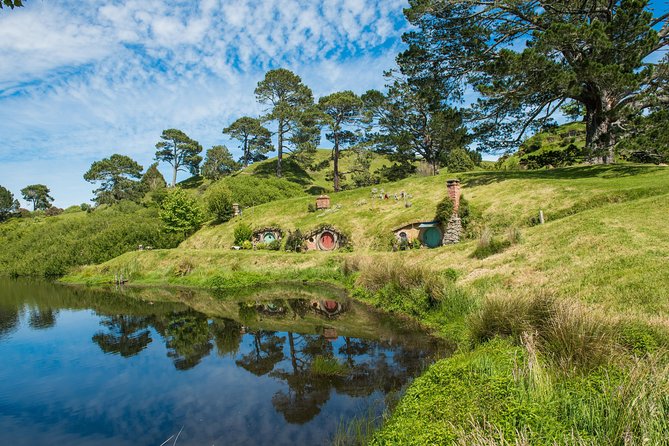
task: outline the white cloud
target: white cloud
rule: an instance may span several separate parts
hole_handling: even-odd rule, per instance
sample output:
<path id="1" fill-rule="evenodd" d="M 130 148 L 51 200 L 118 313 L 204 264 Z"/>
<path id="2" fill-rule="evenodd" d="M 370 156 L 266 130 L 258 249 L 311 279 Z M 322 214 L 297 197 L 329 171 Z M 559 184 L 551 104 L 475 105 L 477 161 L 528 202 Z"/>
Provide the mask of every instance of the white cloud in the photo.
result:
<path id="1" fill-rule="evenodd" d="M 78 195 L 70 185 L 81 183 L 82 166 L 113 153 L 126 153 L 148 166 L 161 131 L 172 126 L 182 129 L 208 147 L 227 142 L 220 130 L 241 115 L 262 113 L 252 94 L 256 84 L 269 68 L 287 67 L 299 74 L 318 96 L 342 89 L 363 90 L 383 87 L 382 70 L 390 68 L 401 46 L 400 36 L 406 25 L 401 14 L 406 0 L 240 0 L 164 1 L 156 0 L 78 1 L 28 3 L 25 7 L 0 16 L 0 132 L 4 140 L 0 150 L 0 183 L 16 192 L 28 182 L 39 182 L 40 172 L 53 183 L 52 189 L 59 205 L 83 202 L 90 197 L 90 187 L 82 187 Z M 48 175 L 42 171 L 50 163 L 62 167 Z M 28 176 L 25 166 L 42 159 Z M 60 181 L 58 172 L 68 172 Z"/>

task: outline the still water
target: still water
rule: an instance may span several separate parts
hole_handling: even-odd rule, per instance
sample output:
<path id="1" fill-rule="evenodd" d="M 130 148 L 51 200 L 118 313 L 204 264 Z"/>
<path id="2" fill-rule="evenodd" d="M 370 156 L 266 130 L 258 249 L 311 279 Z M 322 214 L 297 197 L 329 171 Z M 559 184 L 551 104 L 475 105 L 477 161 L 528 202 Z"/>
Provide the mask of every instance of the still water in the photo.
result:
<path id="1" fill-rule="evenodd" d="M 64 444 L 69 445 L 160 445 L 170 438 L 169 444 L 186 445 L 327 445 L 341 424 L 371 410 L 379 411 L 435 358 L 441 345 L 407 324 L 372 311 L 331 290 L 287 286 L 216 295 L 185 290 L 147 290 L 96 291 L 66 287 L 43 282 L 0 279 L 0 445 Z"/>

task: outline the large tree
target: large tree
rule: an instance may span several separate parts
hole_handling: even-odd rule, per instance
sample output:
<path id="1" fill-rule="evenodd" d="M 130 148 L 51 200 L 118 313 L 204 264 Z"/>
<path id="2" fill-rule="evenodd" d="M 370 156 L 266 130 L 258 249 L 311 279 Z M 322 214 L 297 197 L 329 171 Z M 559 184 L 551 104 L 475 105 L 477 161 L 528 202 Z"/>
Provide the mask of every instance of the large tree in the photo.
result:
<path id="1" fill-rule="evenodd" d="M 13 194 L 7 189 L 0 185 L 0 223 L 6 219 L 19 209 L 19 204 L 18 200 L 14 199 Z"/>
<path id="2" fill-rule="evenodd" d="M 258 83 L 255 92 L 257 100 L 268 107 L 267 114 L 263 117 L 263 121 L 276 122 L 277 147 L 277 161 L 276 172 L 278 178 L 282 176 L 282 162 L 284 151 L 291 150 L 307 150 L 314 149 L 320 136 L 318 114 L 314 104 L 312 90 L 302 83 L 301 78 L 287 69 L 275 69 L 267 72 L 264 79 Z"/>
<path id="3" fill-rule="evenodd" d="M 156 145 L 157 150 L 155 156 L 155 160 L 166 162 L 172 166 L 173 170 L 172 187 L 176 185 L 178 171 L 189 171 L 192 175 L 197 175 L 199 170 L 199 165 L 203 158 L 199 155 L 202 151 L 202 146 L 195 140 L 191 138 L 182 131 L 177 129 L 167 129 L 162 132 L 161 137 L 162 141 L 158 142 Z"/>
<path id="4" fill-rule="evenodd" d="M 226 146 L 218 145 L 207 150 L 205 162 L 202 167 L 202 176 L 208 179 L 215 180 L 219 179 L 224 176 L 230 174 L 239 169 L 240 165 L 234 159 L 232 155 Z"/>
<path id="5" fill-rule="evenodd" d="M 405 34 L 403 38 L 410 48 L 397 58 L 403 71 L 414 82 L 438 82 L 443 90 L 459 97 L 466 82 L 482 97 L 475 108 L 483 143 L 490 148 L 508 147 L 517 143 L 528 129 L 545 124 L 565 104 L 576 103 L 585 110 L 587 145 L 593 159 L 612 162 L 616 130 L 624 128 L 626 117 L 652 107 L 669 103 L 667 56 L 660 60 L 669 42 L 669 15 L 666 11 L 654 16 L 645 0 L 410 0 L 410 6 L 404 13 L 416 29 Z"/>
<path id="6" fill-rule="evenodd" d="M 363 116 L 362 112 L 363 106 L 363 102 L 356 94 L 351 91 L 344 91 L 334 93 L 319 99 L 319 107 L 324 114 L 323 122 L 329 131 L 326 134 L 326 138 L 333 143 L 332 155 L 333 163 L 333 180 L 335 193 L 340 190 L 340 178 L 339 163 L 341 152 L 345 150 L 357 141 L 359 136 L 356 131 L 362 126 Z"/>
<path id="7" fill-rule="evenodd" d="M 93 191 L 96 195 L 95 200 L 97 204 L 112 204 L 125 199 L 133 200 L 137 200 L 141 198 L 141 185 L 137 180 L 141 178 L 143 167 L 128 156 L 115 154 L 107 158 L 93 163 L 90 168 L 84 175 L 85 180 L 92 183 L 100 182 L 101 186 L 97 189 Z"/>
<path id="8" fill-rule="evenodd" d="M 21 190 L 22 195 L 25 200 L 33 204 L 33 210 L 45 210 L 49 208 L 54 199 L 49 195 L 50 191 L 46 185 L 40 184 L 36 184 L 27 186 Z"/>
<path id="9" fill-rule="evenodd" d="M 166 187 L 166 182 L 162 174 L 158 169 L 158 164 L 157 162 L 150 165 L 150 166 L 143 175 L 141 179 L 141 183 L 146 191 L 152 191 Z"/>
<path id="10" fill-rule="evenodd" d="M 423 160 L 431 166 L 433 175 L 452 150 L 466 147 L 470 138 L 464 125 L 461 112 L 445 104 L 445 99 L 438 91 L 426 85 L 419 86 L 410 83 L 401 77 L 394 80 L 385 96 L 376 90 L 368 91 L 363 97 L 368 114 L 376 117 L 376 125 L 378 132 L 375 138 L 380 151 L 385 152 L 393 159 L 405 163 L 411 163 L 418 160 Z"/>
<path id="11" fill-rule="evenodd" d="M 263 126 L 260 120 L 250 117 L 243 117 L 238 119 L 229 126 L 223 130 L 223 133 L 241 142 L 242 156 L 239 160 L 245 168 L 251 163 L 266 159 L 265 154 L 272 150 L 271 132 Z"/>

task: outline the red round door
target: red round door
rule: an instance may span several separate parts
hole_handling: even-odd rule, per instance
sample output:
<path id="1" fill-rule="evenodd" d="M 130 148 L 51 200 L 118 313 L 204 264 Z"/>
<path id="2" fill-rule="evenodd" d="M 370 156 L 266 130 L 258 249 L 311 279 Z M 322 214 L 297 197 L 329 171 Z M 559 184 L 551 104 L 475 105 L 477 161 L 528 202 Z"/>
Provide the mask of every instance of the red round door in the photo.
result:
<path id="1" fill-rule="evenodd" d="M 320 244 L 323 250 L 333 250 L 335 246 L 335 239 L 334 234 L 331 233 L 326 231 L 321 234 L 320 240 Z"/>

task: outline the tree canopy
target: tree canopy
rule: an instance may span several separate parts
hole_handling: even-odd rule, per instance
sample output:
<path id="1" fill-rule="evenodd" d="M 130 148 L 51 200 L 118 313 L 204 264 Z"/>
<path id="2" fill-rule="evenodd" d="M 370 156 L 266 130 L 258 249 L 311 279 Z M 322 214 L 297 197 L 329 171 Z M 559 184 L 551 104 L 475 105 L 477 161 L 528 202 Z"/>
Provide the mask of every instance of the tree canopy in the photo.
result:
<path id="1" fill-rule="evenodd" d="M 315 149 L 320 139 L 319 114 L 315 106 L 311 89 L 304 85 L 300 77 L 288 70 L 282 68 L 268 71 L 263 80 L 258 83 L 255 92 L 258 102 L 267 106 L 267 114 L 260 119 L 266 122 L 276 122 L 277 150 L 277 177 L 281 177 L 282 159 L 285 150 L 300 151 L 310 151 Z"/>
<path id="2" fill-rule="evenodd" d="M 174 187 L 168 194 L 161 204 L 160 217 L 164 224 L 167 231 L 182 234 L 186 236 L 198 229 L 204 220 L 204 217 L 197 200 L 179 187 Z"/>
<path id="3" fill-rule="evenodd" d="M 161 173 L 158 169 L 158 162 L 151 164 L 151 165 L 142 176 L 141 181 L 142 184 L 147 191 L 154 191 L 154 190 L 166 187 L 166 181 Z"/>
<path id="4" fill-rule="evenodd" d="M 195 140 L 191 138 L 182 131 L 177 129 L 167 129 L 162 132 L 161 137 L 162 141 L 156 143 L 155 160 L 166 162 L 172 166 L 173 170 L 172 187 L 176 185 L 178 171 L 187 171 L 196 176 L 199 172 L 199 165 L 203 158 L 199 155 L 202 151 L 202 146 Z"/>
<path id="5" fill-rule="evenodd" d="M 140 179 L 143 167 L 128 156 L 115 154 L 110 157 L 93 163 L 90 168 L 84 175 L 85 180 L 92 183 L 101 182 L 101 186 L 97 189 L 93 191 L 96 195 L 95 200 L 97 204 L 112 204 L 124 200 L 136 200 L 140 199 L 142 194 L 139 182 L 132 179 Z"/>
<path id="6" fill-rule="evenodd" d="M 6 219 L 19 209 L 19 204 L 18 200 L 15 200 L 13 194 L 7 189 L 0 185 L 0 222 Z"/>
<path id="7" fill-rule="evenodd" d="M 240 163 L 236 162 L 227 147 L 221 145 L 217 145 L 207 150 L 205 162 L 202 167 L 202 176 L 208 179 L 216 180 L 230 174 L 239 169 Z"/>
<path id="8" fill-rule="evenodd" d="M 337 191 L 341 190 L 340 183 L 339 161 L 341 152 L 358 140 L 359 136 L 356 132 L 362 124 L 363 120 L 363 102 L 356 94 L 351 91 L 341 91 L 320 98 L 318 105 L 324 115 L 323 122 L 329 131 L 326 134 L 326 138 L 333 143 L 332 156 L 334 165 L 333 170 L 333 176 L 334 190 Z"/>
<path id="9" fill-rule="evenodd" d="M 669 14 L 654 16 L 645 0 L 563 0 L 550 2 L 538 0 L 410 0 L 410 7 L 404 11 L 408 19 L 416 28 L 402 36 L 410 48 L 398 57 L 398 64 L 413 83 L 432 83 L 452 98 L 461 98 L 467 83 L 481 96 L 473 115 L 483 146 L 492 149 L 508 148 L 516 145 L 528 129 L 542 127 L 565 104 L 576 104 L 584 108 L 586 125 L 586 145 L 592 156 L 603 161 L 612 161 L 617 131 L 625 128 L 626 118 L 649 108 L 669 103 L 667 56 L 661 57 L 669 42 Z"/>
<path id="10" fill-rule="evenodd" d="M 21 190 L 22 195 L 25 200 L 33 204 L 33 210 L 45 210 L 49 208 L 54 199 L 50 195 L 50 190 L 46 185 L 40 184 L 35 184 L 27 186 Z"/>
<path id="11" fill-rule="evenodd" d="M 376 90 L 368 91 L 363 97 L 368 113 L 376 117 L 376 125 L 379 131 L 374 138 L 380 151 L 387 153 L 393 159 L 406 164 L 422 159 L 431 166 L 434 174 L 452 150 L 466 146 L 470 139 L 467 130 L 464 126 L 461 112 L 447 105 L 439 91 L 426 85 L 413 85 L 400 76 L 389 87 L 388 94 L 384 95 Z"/>
<path id="12" fill-rule="evenodd" d="M 250 117 L 243 117 L 238 119 L 222 131 L 227 134 L 232 138 L 241 142 L 242 155 L 240 161 L 245 168 L 251 163 L 263 160 L 267 158 L 265 154 L 273 150 L 271 138 L 271 132 L 266 128 L 262 124 L 258 119 Z"/>

